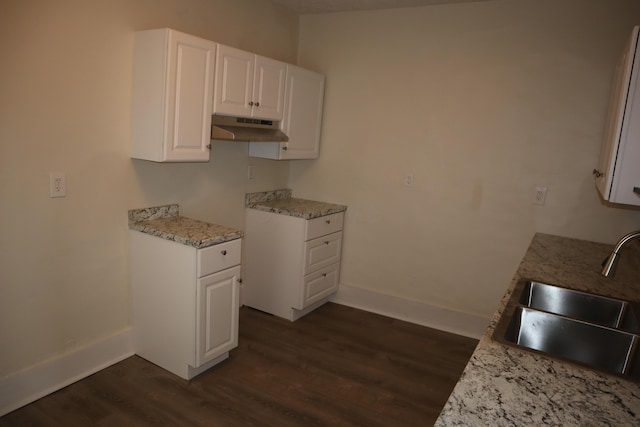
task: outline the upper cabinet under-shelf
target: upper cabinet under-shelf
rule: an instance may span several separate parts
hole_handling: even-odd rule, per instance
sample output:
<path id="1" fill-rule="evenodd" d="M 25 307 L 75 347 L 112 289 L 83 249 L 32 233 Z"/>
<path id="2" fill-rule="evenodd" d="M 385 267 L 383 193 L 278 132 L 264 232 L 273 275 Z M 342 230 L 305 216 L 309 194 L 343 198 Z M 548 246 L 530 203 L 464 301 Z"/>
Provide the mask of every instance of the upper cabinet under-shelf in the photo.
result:
<path id="1" fill-rule="evenodd" d="M 131 157 L 158 162 L 207 162 L 210 156 L 211 118 L 212 114 L 277 121 L 290 139 L 284 146 L 279 143 L 256 142 L 249 145 L 266 144 L 261 151 L 252 149 L 250 155 L 274 159 L 305 159 L 317 157 L 319 141 L 324 89 L 324 76 L 295 66 L 166 28 L 156 30 L 140 31 L 135 34 L 135 46 L 133 80 L 132 137 Z"/>

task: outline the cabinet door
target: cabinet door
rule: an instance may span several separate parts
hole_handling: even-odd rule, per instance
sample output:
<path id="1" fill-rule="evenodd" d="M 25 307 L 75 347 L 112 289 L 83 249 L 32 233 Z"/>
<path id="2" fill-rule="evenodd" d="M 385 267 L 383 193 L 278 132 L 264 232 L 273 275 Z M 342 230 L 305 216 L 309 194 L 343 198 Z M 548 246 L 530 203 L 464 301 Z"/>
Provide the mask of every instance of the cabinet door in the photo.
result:
<path id="1" fill-rule="evenodd" d="M 214 68 L 215 54 L 215 43 L 204 41 L 198 38 L 181 33 L 170 32 L 169 83 L 167 113 L 167 142 L 165 146 L 165 161 L 177 161 L 194 160 L 209 161 L 209 151 L 207 147 L 210 143 Z"/>
<path id="2" fill-rule="evenodd" d="M 239 281 L 240 275 L 240 265 L 199 279 L 197 283 L 196 338 L 196 368 L 201 365 L 229 351 L 237 346 L 238 340 Z"/>
<path id="3" fill-rule="evenodd" d="M 635 70 L 639 72 L 634 73 L 633 92 L 629 94 L 630 100 L 627 106 L 627 110 L 625 114 L 625 122 L 623 126 L 621 139 L 611 189 L 610 202 L 631 205 L 640 205 L 640 169 L 638 162 L 640 159 L 640 82 L 638 81 L 640 77 L 640 70 Z M 640 57 L 637 61 L 640 62 Z"/>
<path id="4" fill-rule="evenodd" d="M 215 56 L 217 44 L 200 38 L 168 29 L 136 32 L 133 86 L 132 128 L 133 128 L 131 157 L 161 162 L 208 161 L 211 130 L 211 122 Z"/>
<path id="5" fill-rule="evenodd" d="M 617 66 L 611 96 L 605 138 L 600 157 L 598 168 L 600 174 L 596 178 L 596 185 L 604 200 L 614 203 L 640 205 L 640 195 L 633 192 L 635 188 L 640 188 L 640 170 L 637 166 L 637 160 L 640 156 L 640 47 L 638 43 L 639 27 L 635 27 L 623 54 Z"/>
<path id="6" fill-rule="evenodd" d="M 216 63 L 214 104 L 213 111 L 217 114 L 244 117 L 251 117 L 253 101 L 252 96 L 255 58 L 255 54 L 244 51 L 227 46 L 219 45 L 217 55 Z"/>
<path id="7" fill-rule="evenodd" d="M 250 142 L 249 147 L 249 156 L 277 160 L 310 159 L 317 158 L 319 154 L 320 135 L 321 129 L 325 79 L 323 75 L 292 65 L 287 65 L 287 74 L 285 88 L 284 113 L 281 127 L 283 131 L 289 138 L 289 142 Z"/>
<path id="8" fill-rule="evenodd" d="M 288 65 L 285 95 L 285 111 L 282 128 L 285 134 L 289 137 L 289 141 L 282 146 L 282 159 L 309 159 L 318 158 L 322 117 L 325 79 L 323 75 L 296 66 Z"/>
<path id="9" fill-rule="evenodd" d="M 264 57 L 256 56 L 254 86 L 252 99 L 254 102 L 253 117 L 265 119 L 278 120 L 282 120 L 284 109 L 284 99 L 286 70 L 287 66 L 285 63 Z"/>

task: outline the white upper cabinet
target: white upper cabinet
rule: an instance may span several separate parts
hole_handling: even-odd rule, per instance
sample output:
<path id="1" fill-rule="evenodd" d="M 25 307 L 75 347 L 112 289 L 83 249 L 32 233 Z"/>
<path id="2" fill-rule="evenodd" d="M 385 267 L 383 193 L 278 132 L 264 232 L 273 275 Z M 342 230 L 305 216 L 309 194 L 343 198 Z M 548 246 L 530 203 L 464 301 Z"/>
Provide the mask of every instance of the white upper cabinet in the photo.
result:
<path id="1" fill-rule="evenodd" d="M 640 157 L 640 47 L 638 43 L 639 29 L 637 25 L 634 29 L 617 67 L 609 108 L 609 114 L 604 142 L 597 170 L 593 171 L 596 177 L 596 185 L 603 199 L 613 203 L 633 205 L 640 205 L 640 168 L 638 164 Z"/>
<path id="2" fill-rule="evenodd" d="M 132 146 L 131 157 L 159 162 L 205 162 L 209 160 L 209 151 L 214 80 L 216 43 L 169 29 L 136 32 L 133 81 L 132 130 Z"/>
<path id="3" fill-rule="evenodd" d="M 282 120 L 284 108 L 284 89 L 287 64 L 227 46 L 219 45 L 217 53 L 215 79 L 214 113 L 223 115 L 274 120 Z"/>
<path id="4" fill-rule="evenodd" d="M 249 156 L 280 160 L 301 159 L 313 159 L 318 157 L 324 95 L 325 79 L 323 75 L 292 65 L 166 28 L 136 32 L 133 76 L 131 157 L 158 162 L 206 162 L 210 159 L 211 114 L 279 121 L 283 131 L 289 138 L 289 142 L 250 142 Z"/>
<path id="5" fill-rule="evenodd" d="M 322 119 L 325 79 L 323 75 L 295 66 L 288 66 L 287 84 L 285 96 L 285 114 L 282 127 L 285 134 L 290 137 L 283 150 L 282 159 L 312 159 L 318 157 Z"/>
<path id="6" fill-rule="evenodd" d="M 249 155 L 253 157 L 259 157 L 280 160 L 303 159 L 313 159 L 318 157 L 321 131 L 325 81 L 325 76 L 293 65 L 287 65 L 287 71 L 284 109 L 285 113 L 282 122 L 282 130 L 289 138 L 289 142 L 250 142 Z"/>

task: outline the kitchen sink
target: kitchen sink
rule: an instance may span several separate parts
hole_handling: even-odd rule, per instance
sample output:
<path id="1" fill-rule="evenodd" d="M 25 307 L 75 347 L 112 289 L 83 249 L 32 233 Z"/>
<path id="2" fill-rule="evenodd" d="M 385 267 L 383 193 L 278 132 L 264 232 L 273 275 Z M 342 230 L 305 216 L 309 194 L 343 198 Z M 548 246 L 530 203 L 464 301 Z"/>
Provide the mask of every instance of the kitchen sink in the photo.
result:
<path id="1" fill-rule="evenodd" d="M 524 281 L 517 284 L 497 325 L 493 335 L 493 339 L 504 344 L 543 354 L 637 381 L 640 381 L 640 329 L 638 325 L 638 304 L 626 301 L 532 281 Z"/>
<path id="2" fill-rule="evenodd" d="M 640 381 L 640 366 L 632 366 L 639 361 L 636 357 L 638 336 L 633 334 L 545 312 L 517 306 L 504 339 L 519 346 L 538 351 L 554 356 L 585 364 L 594 368 L 619 374 L 635 375 Z"/>
<path id="3" fill-rule="evenodd" d="M 609 327 L 621 329 L 636 333 L 640 332 L 640 328 L 636 315 L 636 311 L 630 302 L 542 283 L 527 280 L 520 295 L 519 303 L 525 306 Z"/>

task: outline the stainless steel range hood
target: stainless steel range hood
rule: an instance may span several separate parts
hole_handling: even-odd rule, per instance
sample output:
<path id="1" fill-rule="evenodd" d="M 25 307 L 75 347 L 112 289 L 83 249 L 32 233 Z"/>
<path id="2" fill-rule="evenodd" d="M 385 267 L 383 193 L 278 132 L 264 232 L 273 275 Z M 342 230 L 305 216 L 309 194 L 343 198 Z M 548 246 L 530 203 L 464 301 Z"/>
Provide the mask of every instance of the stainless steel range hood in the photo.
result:
<path id="1" fill-rule="evenodd" d="M 280 124 L 278 121 L 213 115 L 212 120 L 211 140 L 230 140 L 241 141 L 264 142 L 286 142 L 290 139 L 280 129 Z"/>

